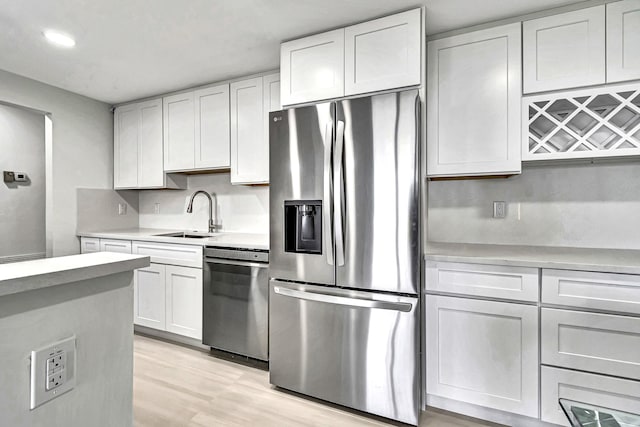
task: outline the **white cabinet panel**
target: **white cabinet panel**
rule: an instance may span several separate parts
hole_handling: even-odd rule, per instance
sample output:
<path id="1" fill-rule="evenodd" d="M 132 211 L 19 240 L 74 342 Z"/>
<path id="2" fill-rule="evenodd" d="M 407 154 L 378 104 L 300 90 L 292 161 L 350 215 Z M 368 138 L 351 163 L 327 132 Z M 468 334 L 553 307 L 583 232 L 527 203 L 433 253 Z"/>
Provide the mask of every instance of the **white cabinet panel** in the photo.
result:
<path id="1" fill-rule="evenodd" d="M 607 82 L 615 82 L 629 80 L 640 79 L 640 0 L 626 0 L 606 4 L 606 34 L 607 56 Z"/>
<path id="2" fill-rule="evenodd" d="M 188 92 L 165 97 L 163 98 L 164 138 L 164 167 L 165 171 L 192 169 L 194 164 L 194 131 L 195 127 L 194 106 L 194 92 Z"/>
<path id="3" fill-rule="evenodd" d="M 165 328 L 166 311 L 165 304 L 166 299 L 165 284 L 165 265 L 151 264 L 150 267 L 135 270 L 134 291 L 134 323 L 140 325 L 157 329 L 164 330 Z"/>
<path id="4" fill-rule="evenodd" d="M 138 132 L 140 111 L 137 104 L 133 104 L 116 108 L 114 115 L 114 188 L 136 188 L 138 185 Z"/>
<path id="5" fill-rule="evenodd" d="M 350 95 L 421 84 L 421 9 L 415 9 L 409 11 L 351 26 L 345 28 L 345 95 Z"/>
<path id="6" fill-rule="evenodd" d="M 166 265 L 166 330 L 178 334 L 198 339 L 202 339 L 202 313 L 203 281 L 201 269 L 172 266 Z"/>
<path id="7" fill-rule="evenodd" d="M 528 93 L 570 88 L 605 83 L 605 5 L 594 7 L 523 22 L 523 52 L 524 92 Z"/>
<path id="8" fill-rule="evenodd" d="M 344 28 L 315 35 L 281 44 L 281 72 L 282 76 L 281 99 L 283 105 L 290 105 L 344 96 Z"/>
<path id="9" fill-rule="evenodd" d="M 533 268 L 457 263 L 428 261 L 426 265 L 426 289 L 431 291 L 446 292 L 469 295 L 524 301 L 537 302 L 539 291 L 539 280 L 538 269 Z"/>
<path id="10" fill-rule="evenodd" d="M 541 312 L 541 353 L 542 363 L 546 364 L 640 380 L 640 318 L 612 315 L 543 308 Z"/>
<path id="11" fill-rule="evenodd" d="M 230 122 L 229 85 L 226 84 L 194 91 L 195 111 L 195 162 L 191 167 L 213 169 L 230 167 Z"/>
<path id="12" fill-rule="evenodd" d="M 640 315 L 640 276 L 621 274 L 603 273 L 563 270 L 544 269 L 542 273 L 542 302 L 544 303 L 610 311 L 625 312 Z"/>
<path id="13" fill-rule="evenodd" d="M 100 239 L 98 238 L 85 237 L 81 237 L 80 242 L 81 240 L 81 248 L 80 252 L 83 254 L 85 253 L 100 252 Z"/>
<path id="14" fill-rule="evenodd" d="M 202 246 L 196 245 L 166 244 L 168 243 L 146 242 L 134 241 L 132 244 L 132 254 L 149 255 L 152 263 L 159 263 L 185 266 L 189 267 L 202 268 Z"/>
<path id="15" fill-rule="evenodd" d="M 426 359 L 427 393 L 473 404 L 537 418 L 538 412 L 538 311 L 536 306 L 427 295 L 426 300 Z"/>
<path id="16" fill-rule="evenodd" d="M 100 251 L 107 252 L 125 253 L 130 254 L 132 253 L 132 246 L 131 241 L 125 240 L 100 239 Z"/>
<path id="17" fill-rule="evenodd" d="M 231 100 L 231 184 L 265 183 L 269 180 L 268 171 L 268 141 L 264 137 L 264 128 L 265 124 L 263 98 L 263 78 L 259 77 L 230 84 Z"/>
<path id="18" fill-rule="evenodd" d="M 140 114 L 139 136 L 138 140 L 139 152 L 138 187 L 162 187 L 165 183 L 163 160 L 162 110 L 162 99 L 156 99 L 139 104 Z"/>
<path id="19" fill-rule="evenodd" d="M 281 88 L 280 73 L 265 75 L 263 78 L 263 101 L 265 114 L 268 120 L 268 113 L 274 111 L 278 111 L 282 109 L 281 99 L 280 96 Z M 268 132 L 268 125 L 267 130 Z"/>
<path id="20" fill-rule="evenodd" d="M 520 123 L 521 117 L 521 35 L 520 24 L 516 23 L 433 41 L 428 43 L 427 108 L 427 172 L 429 176 L 499 175 L 521 173 L 520 155 L 521 143 Z"/>
<path id="21" fill-rule="evenodd" d="M 558 403 L 558 399 L 562 398 L 599 406 L 630 412 L 637 413 L 640 406 L 640 382 L 562 369 L 543 366 L 541 370 L 541 420 L 547 422 L 565 426 L 569 426 L 567 419 Z"/>

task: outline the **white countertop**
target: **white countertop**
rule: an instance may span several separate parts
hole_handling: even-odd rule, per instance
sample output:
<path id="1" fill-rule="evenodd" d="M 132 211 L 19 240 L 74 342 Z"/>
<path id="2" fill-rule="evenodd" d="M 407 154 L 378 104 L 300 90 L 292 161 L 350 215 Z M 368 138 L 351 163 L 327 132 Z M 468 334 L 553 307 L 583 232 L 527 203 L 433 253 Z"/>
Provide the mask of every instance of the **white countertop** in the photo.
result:
<path id="1" fill-rule="evenodd" d="M 85 237 L 95 237 L 99 238 L 161 242 L 168 243 L 235 248 L 269 250 L 269 234 L 264 234 L 229 232 L 222 232 L 214 236 L 205 238 L 188 238 L 164 236 L 157 235 L 178 232 L 188 231 L 186 230 L 155 229 L 147 228 L 135 228 L 133 229 L 96 231 L 82 232 L 77 232 L 78 236 Z"/>
<path id="2" fill-rule="evenodd" d="M 149 256 L 133 255 L 105 252 L 96 252 L 96 253 L 49 258 L 4 264 L 0 264 L 0 297 L 12 294 L 100 277 L 145 267 L 150 265 Z"/>
<path id="3" fill-rule="evenodd" d="M 640 274 L 640 250 L 593 249 L 587 248 L 496 245 L 474 244 L 444 243 L 429 242 L 426 246 L 425 253 L 425 260 L 436 261 L 501 265 L 558 269 L 563 269 L 630 274 Z"/>

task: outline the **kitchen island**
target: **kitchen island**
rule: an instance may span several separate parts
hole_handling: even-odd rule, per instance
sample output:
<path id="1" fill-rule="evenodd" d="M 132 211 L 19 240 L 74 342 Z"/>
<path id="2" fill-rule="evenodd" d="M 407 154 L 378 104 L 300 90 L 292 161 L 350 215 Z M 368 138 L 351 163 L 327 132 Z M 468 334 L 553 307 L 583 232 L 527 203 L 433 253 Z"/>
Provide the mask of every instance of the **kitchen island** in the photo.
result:
<path id="1" fill-rule="evenodd" d="M 0 410 L 2 425 L 21 426 L 46 425 L 87 426 L 132 425 L 133 313 L 133 270 L 149 266 L 149 257 L 108 253 L 95 253 L 29 261 L 0 265 L 0 358 L 4 361 L 0 370 Z M 64 379 L 55 378 L 56 383 L 45 386 L 45 378 L 55 381 L 43 364 L 53 354 L 63 354 L 62 366 L 54 369 L 56 373 L 64 371 Z M 45 354 L 41 370 L 39 362 L 34 362 L 32 371 L 33 352 L 44 349 L 54 353 Z M 71 344 L 59 344 L 63 340 Z"/>

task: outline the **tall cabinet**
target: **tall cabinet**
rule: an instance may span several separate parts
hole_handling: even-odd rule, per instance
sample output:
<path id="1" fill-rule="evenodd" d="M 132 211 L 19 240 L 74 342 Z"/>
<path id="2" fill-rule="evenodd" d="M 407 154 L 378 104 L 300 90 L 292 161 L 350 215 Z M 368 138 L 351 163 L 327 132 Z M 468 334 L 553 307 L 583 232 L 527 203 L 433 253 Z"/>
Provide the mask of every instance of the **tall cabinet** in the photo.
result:
<path id="1" fill-rule="evenodd" d="M 521 68 L 521 29 L 520 22 L 432 41 L 428 43 L 427 108 L 427 172 L 430 177 L 489 175 L 508 175 L 521 173 L 520 150 Z"/>

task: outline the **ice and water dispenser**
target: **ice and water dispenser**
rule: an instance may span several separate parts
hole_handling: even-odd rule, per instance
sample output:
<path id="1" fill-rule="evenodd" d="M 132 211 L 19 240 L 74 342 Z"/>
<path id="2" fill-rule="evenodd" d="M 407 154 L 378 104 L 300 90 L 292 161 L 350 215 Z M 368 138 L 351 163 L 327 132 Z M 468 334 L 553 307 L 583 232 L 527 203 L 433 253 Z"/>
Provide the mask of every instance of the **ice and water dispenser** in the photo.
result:
<path id="1" fill-rule="evenodd" d="M 284 206 L 284 216 L 285 224 L 284 228 L 285 240 L 285 252 L 303 253 L 312 254 L 322 254 L 322 201 L 297 200 L 295 201 L 285 201 Z"/>

